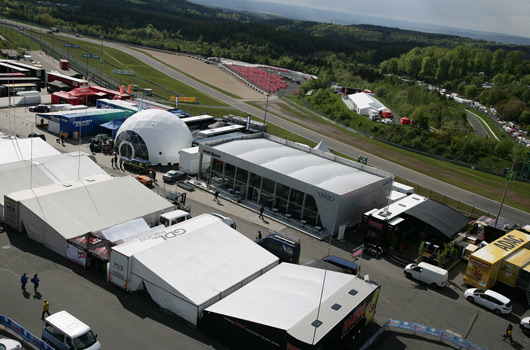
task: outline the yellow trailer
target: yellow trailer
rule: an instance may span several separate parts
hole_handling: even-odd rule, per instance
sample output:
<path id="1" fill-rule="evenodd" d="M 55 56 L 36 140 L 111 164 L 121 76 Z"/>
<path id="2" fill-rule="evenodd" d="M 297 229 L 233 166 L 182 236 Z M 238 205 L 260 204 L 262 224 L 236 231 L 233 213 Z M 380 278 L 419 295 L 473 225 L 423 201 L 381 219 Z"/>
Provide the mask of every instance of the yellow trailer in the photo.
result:
<path id="1" fill-rule="evenodd" d="M 469 285 L 482 288 L 489 288 L 495 284 L 497 280 L 512 286 L 515 286 L 521 268 L 530 261 L 530 252 L 528 248 L 530 240 L 530 235 L 518 230 L 515 230 L 510 232 L 483 248 L 471 254 L 469 260 L 464 278 L 464 282 Z"/>

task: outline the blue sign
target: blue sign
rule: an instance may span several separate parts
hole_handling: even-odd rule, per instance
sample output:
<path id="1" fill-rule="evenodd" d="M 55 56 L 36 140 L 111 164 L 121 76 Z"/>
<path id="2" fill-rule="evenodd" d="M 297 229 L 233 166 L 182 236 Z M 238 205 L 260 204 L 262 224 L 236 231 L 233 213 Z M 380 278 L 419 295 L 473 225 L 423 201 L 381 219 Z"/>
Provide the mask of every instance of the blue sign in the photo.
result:
<path id="1" fill-rule="evenodd" d="M 113 73 L 117 74 L 121 74 L 132 75 L 133 73 L 133 71 L 131 70 L 113 69 Z"/>
<path id="2" fill-rule="evenodd" d="M 67 47 L 78 48 L 81 46 L 74 44 L 64 44 L 64 47 Z"/>
<path id="3" fill-rule="evenodd" d="M 97 58 L 101 57 L 99 55 L 91 54 L 83 54 L 81 55 L 85 58 Z"/>

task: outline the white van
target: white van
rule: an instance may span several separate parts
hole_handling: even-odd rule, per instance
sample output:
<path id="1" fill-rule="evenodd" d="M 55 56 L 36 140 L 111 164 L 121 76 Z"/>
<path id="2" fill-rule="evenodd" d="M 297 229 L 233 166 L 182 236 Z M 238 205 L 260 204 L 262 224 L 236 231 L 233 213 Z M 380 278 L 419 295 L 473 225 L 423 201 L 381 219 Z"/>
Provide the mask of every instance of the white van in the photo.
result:
<path id="1" fill-rule="evenodd" d="M 56 349 L 61 350 L 100 350 L 101 348 L 100 344 L 97 339 L 97 335 L 94 335 L 90 327 L 70 314 L 66 311 L 61 311 L 48 316 L 45 320 L 42 333 L 42 339 Z"/>
<path id="2" fill-rule="evenodd" d="M 181 210 L 175 210 L 163 214 L 160 216 L 159 223 L 167 227 L 171 226 L 175 224 L 179 223 L 192 218 L 190 214 L 188 212 Z"/>
<path id="3" fill-rule="evenodd" d="M 226 224 L 231 227 L 231 228 L 236 229 L 236 225 L 234 220 L 229 217 L 223 215 L 218 213 L 211 213 L 211 215 L 212 215 L 219 218 Z"/>
<path id="4" fill-rule="evenodd" d="M 413 278 L 428 284 L 434 288 L 441 287 L 445 287 L 448 283 L 448 271 L 444 269 L 424 262 L 408 264 L 404 269 L 404 272 L 407 278 Z"/>

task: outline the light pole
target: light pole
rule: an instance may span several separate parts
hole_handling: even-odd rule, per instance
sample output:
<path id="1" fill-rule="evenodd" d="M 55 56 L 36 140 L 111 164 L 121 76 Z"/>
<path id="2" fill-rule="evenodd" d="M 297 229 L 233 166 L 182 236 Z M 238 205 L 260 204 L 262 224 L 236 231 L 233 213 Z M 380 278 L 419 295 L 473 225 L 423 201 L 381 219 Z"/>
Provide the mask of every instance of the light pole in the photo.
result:
<path id="1" fill-rule="evenodd" d="M 102 78 L 102 74 L 103 60 L 102 56 L 103 40 L 104 36 L 102 35 L 100 36 L 101 40 L 100 56 L 99 60 L 100 66 L 100 83 L 103 79 Z"/>
<path id="2" fill-rule="evenodd" d="M 503 205 L 508 188 L 510 181 L 507 177 L 506 182 L 506 184 L 502 199 L 500 205 L 499 209 L 494 225 L 495 229 L 497 226 L 498 220 L 500 216 Z M 519 145 L 516 152 L 512 165 L 510 172 L 510 173 L 514 173 L 513 172 L 518 154 L 522 143 L 520 139 L 519 141 Z M 514 178 L 515 180 L 515 175 Z"/>
<path id="3" fill-rule="evenodd" d="M 268 92 L 266 98 L 266 103 L 264 117 L 263 123 L 262 132 L 265 131 L 266 127 L 266 119 L 267 115 L 268 103 L 270 92 L 270 88 L 271 84 L 272 76 L 271 70 L 269 68 L 269 79 Z"/>

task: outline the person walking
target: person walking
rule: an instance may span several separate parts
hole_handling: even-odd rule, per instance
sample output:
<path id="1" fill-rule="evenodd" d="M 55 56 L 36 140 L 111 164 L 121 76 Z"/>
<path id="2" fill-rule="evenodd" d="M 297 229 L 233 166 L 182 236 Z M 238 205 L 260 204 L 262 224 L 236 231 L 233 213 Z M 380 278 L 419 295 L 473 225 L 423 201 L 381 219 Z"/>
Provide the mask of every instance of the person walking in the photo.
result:
<path id="1" fill-rule="evenodd" d="M 262 204 L 259 211 L 259 218 L 264 219 L 263 212 L 264 214 L 264 205 Z"/>
<path id="2" fill-rule="evenodd" d="M 218 200 L 219 195 L 219 191 L 216 191 L 214 194 L 214 198 L 213 200 L 219 203 L 219 198 Z"/>
<path id="3" fill-rule="evenodd" d="M 44 300 L 43 309 L 41 319 L 44 320 L 44 316 L 46 313 L 49 317 L 50 315 L 49 310 L 50 306 L 48 301 L 46 300 Z"/>
<path id="4" fill-rule="evenodd" d="M 118 158 L 116 153 L 114 153 L 114 163 L 116 167 L 117 169 L 118 167 Z"/>
<path id="5" fill-rule="evenodd" d="M 40 281 L 38 277 L 38 274 L 35 274 L 33 278 L 32 277 L 31 281 L 34 285 L 34 291 L 37 292 L 37 288 L 39 287 L 39 283 Z"/>
<path id="6" fill-rule="evenodd" d="M 120 168 L 123 172 L 124 171 L 123 166 L 123 158 L 120 157 L 119 162 Z"/>
<path id="7" fill-rule="evenodd" d="M 23 273 L 22 277 L 21 275 L 21 288 L 24 290 L 26 290 L 26 285 L 28 281 L 28 277 L 27 277 L 26 273 Z"/>
<path id="8" fill-rule="evenodd" d="M 513 327 L 511 323 L 509 323 L 505 332 L 503 336 L 503 341 L 505 341 L 507 337 L 512 345 L 514 343 L 513 339 L 512 334 Z"/>
<path id="9" fill-rule="evenodd" d="M 115 162 L 113 156 L 111 159 L 111 165 L 114 170 Z"/>
<path id="10" fill-rule="evenodd" d="M 156 172 L 154 166 L 151 170 L 152 178 L 153 178 L 153 182 L 156 182 Z"/>

